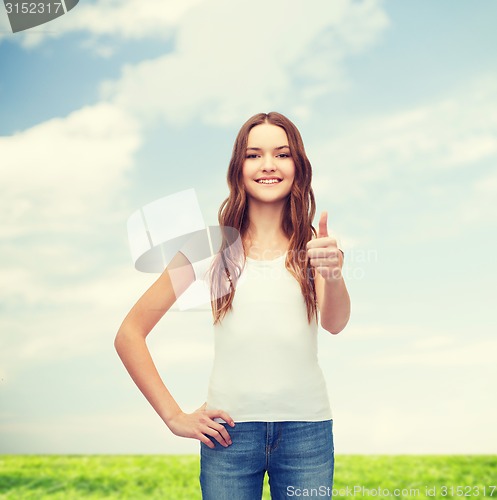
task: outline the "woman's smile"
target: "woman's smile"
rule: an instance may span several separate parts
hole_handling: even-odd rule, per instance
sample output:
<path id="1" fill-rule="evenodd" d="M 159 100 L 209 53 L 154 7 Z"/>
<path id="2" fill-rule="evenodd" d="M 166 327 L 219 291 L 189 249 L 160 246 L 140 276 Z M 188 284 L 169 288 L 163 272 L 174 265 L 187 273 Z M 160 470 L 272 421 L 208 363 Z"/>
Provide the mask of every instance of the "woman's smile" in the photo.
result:
<path id="1" fill-rule="evenodd" d="M 281 178 L 265 178 L 261 179 L 257 179 L 256 182 L 261 185 L 269 186 L 278 184 L 283 181 L 282 180 Z"/>

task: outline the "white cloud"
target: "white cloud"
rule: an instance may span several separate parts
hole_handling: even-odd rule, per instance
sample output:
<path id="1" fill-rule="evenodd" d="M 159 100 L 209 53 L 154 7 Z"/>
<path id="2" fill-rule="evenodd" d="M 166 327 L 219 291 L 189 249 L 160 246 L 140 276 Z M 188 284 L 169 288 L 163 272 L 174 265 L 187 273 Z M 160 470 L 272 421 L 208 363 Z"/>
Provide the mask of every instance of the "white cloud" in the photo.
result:
<path id="1" fill-rule="evenodd" d="M 445 160 L 442 164 L 444 166 L 450 167 L 458 165 L 467 165 L 496 155 L 497 151 L 497 137 L 489 131 L 488 135 L 479 135 L 467 137 L 463 137 L 460 141 L 451 144 L 451 148 Z"/>
<path id="2" fill-rule="evenodd" d="M 447 340 L 442 344 L 414 344 L 407 347 L 400 348 L 395 352 L 390 351 L 387 355 L 376 356 L 367 363 L 381 366 L 390 365 L 399 365 L 442 366 L 468 367 L 468 365 L 481 366 L 485 364 L 495 365 L 495 354 L 497 351 L 497 340 L 491 339 L 481 340 L 469 339 L 464 342 L 459 339 L 455 340 Z"/>
<path id="3" fill-rule="evenodd" d="M 4 304 L 15 302 L 21 303 L 26 307 L 32 307 L 48 305 L 64 308 L 77 305 L 83 309 L 98 307 L 111 308 L 121 306 L 129 299 L 129 289 L 136 290 L 145 290 L 158 276 L 136 272 L 131 264 L 125 269 L 118 267 L 113 267 L 105 273 L 92 277 L 91 282 L 75 280 L 70 285 L 70 293 L 62 293 L 67 285 L 61 286 L 61 282 L 46 283 L 42 274 L 36 272 L 36 268 L 16 266 L 3 269 L 0 278 L 0 298 Z M 68 253 L 68 247 L 56 245 L 52 245 L 53 253 L 64 257 L 53 260 L 45 260 L 39 257 L 44 254 L 39 245 L 36 245 L 33 250 L 38 261 L 52 264 L 55 268 L 60 261 L 66 274 L 70 276 L 84 275 L 86 268 L 79 262 L 71 262 Z"/>
<path id="4" fill-rule="evenodd" d="M 44 39 L 80 30 L 87 31 L 93 36 L 84 40 L 83 45 L 90 47 L 105 58 L 113 54 L 115 38 L 166 37 L 175 36 L 175 51 L 154 60 L 125 66 L 121 80 L 104 82 L 101 88 L 102 97 L 146 120 L 163 119 L 173 126 L 180 126 L 199 118 L 209 124 L 230 125 L 258 111 L 285 108 L 304 120 L 310 116 L 310 107 L 317 96 L 347 88 L 348 84 L 342 65 L 344 58 L 350 54 L 365 50 L 374 44 L 390 23 L 378 0 L 365 0 L 361 3 L 350 0 L 339 0 L 331 4 L 325 0 L 309 3 L 297 2 L 290 10 L 283 0 L 268 3 L 260 0 L 251 3 L 249 9 L 243 4 L 226 0 L 212 0 L 206 3 L 195 0 L 179 4 L 168 2 L 160 7 L 135 0 L 79 4 L 68 14 L 50 23 L 51 30 L 30 30 L 17 36 L 26 47 L 38 46 Z M 101 43 L 95 36 L 108 35 L 113 37 Z"/>
<path id="5" fill-rule="evenodd" d="M 11 33 L 11 28 L 7 14 L 7 13 L 6 9 L 1 8 L 3 9 L 0 9 L 0 42 L 1 44 L 3 38 L 7 38 L 9 36 L 15 36 L 13 35 L 14 34 L 10 35 L 8 34 Z"/>
<path id="6" fill-rule="evenodd" d="M 373 454 L 494 454 L 497 441 L 497 435 L 494 424 L 495 412 L 493 408 L 488 411 L 475 410 L 464 404 L 460 398 L 452 400 L 444 398 L 445 406 L 454 409 L 452 413 L 447 411 L 441 412 L 434 406 L 418 407 L 416 402 L 411 400 L 411 404 L 403 404 L 410 397 L 406 394 L 402 400 L 372 404 L 367 407 L 350 403 L 351 399 L 340 402 L 341 408 L 337 408 L 334 414 L 334 437 L 336 453 Z"/>
<path id="7" fill-rule="evenodd" d="M 49 419 L 43 420 L 39 418 L 25 421 L 20 421 L 13 416 L 0 415 L 3 421 L 0 430 L 2 446 L 0 451 L 4 453 L 55 454 L 144 454 L 199 454 L 199 441 L 195 439 L 180 437 L 173 434 L 148 403 L 137 401 L 135 407 L 124 412 L 105 413 L 96 409 L 91 414 L 51 415 Z M 189 412 L 197 408 L 183 410 Z"/>
<path id="8" fill-rule="evenodd" d="M 308 115 L 308 107 L 318 95 L 343 88 L 346 84 L 341 66 L 344 56 L 371 46 L 389 23 L 377 1 L 369 0 L 361 4 L 345 0 L 330 3 L 323 0 L 307 4 L 300 2 L 289 8 L 287 2 L 279 1 L 267 3 L 260 0 L 253 2 L 242 11 L 237 3 L 226 0 L 218 0 L 199 4 L 191 9 L 178 28 L 174 53 L 124 68 L 122 79 L 102 84 L 102 96 L 147 120 L 164 119 L 172 126 L 181 126 L 198 117 L 207 124 L 230 125 L 261 110 L 268 111 L 295 102 L 295 113 L 302 117 Z"/>
<path id="9" fill-rule="evenodd" d="M 26 366 L 34 363 L 59 360 L 112 351 L 113 340 L 122 322 L 133 305 L 159 276 L 137 272 L 130 265 L 126 268 L 112 268 L 100 276 L 71 281 L 66 285 L 41 279 L 36 274 L 17 269 L 2 277 L 0 298 L 10 309 L 10 314 L 0 318 L 0 330 L 2 334 L 0 341 L 0 365 L 11 381 Z M 180 367 L 192 362 L 195 366 L 210 362 L 213 356 L 211 331 L 212 315 L 210 310 L 199 312 L 181 312 L 172 308 L 160 321 L 148 336 L 147 341 L 159 365 L 170 367 Z"/>
<path id="10" fill-rule="evenodd" d="M 420 330 L 416 326 L 407 324 L 356 324 L 353 322 L 348 324 L 342 335 L 341 333 L 339 338 L 345 342 L 349 341 L 360 341 L 369 340 L 373 341 L 388 338 L 397 338 L 400 331 L 408 335 L 411 335 Z"/>
<path id="11" fill-rule="evenodd" d="M 352 319 L 343 332 L 336 337 L 329 337 L 325 334 L 321 339 L 320 355 L 321 359 L 340 361 L 336 359 L 338 349 L 342 350 L 344 354 L 355 351 L 359 346 L 361 350 L 350 362 L 359 367 L 368 366 L 393 366 L 416 365 L 430 367 L 447 366 L 445 367 L 471 366 L 475 367 L 494 364 L 497 347 L 497 340 L 488 337 L 487 332 L 481 331 L 477 338 L 469 337 L 464 329 L 458 330 L 453 328 L 448 332 L 438 329 L 431 330 L 424 326 L 406 323 L 378 324 L 356 324 Z M 354 318 L 358 316 L 354 308 Z"/>
<path id="12" fill-rule="evenodd" d="M 98 228 L 109 228 L 117 219 L 123 221 L 127 214 L 126 207 L 113 205 L 119 201 L 120 192 L 127 184 L 126 176 L 133 163 L 133 156 L 141 144 L 141 133 L 137 121 L 108 102 L 80 109 L 63 118 L 55 118 L 8 137 L 0 137 L 2 164 L 0 171 L 0 210 L 3 216 L 0 234 L 3 242 L 0 299 L 9 312 L 1 319 L 3 365 L 10 374 L 22 368 L 16 361 L 74 355 L 100 348 L 102 329 L 115 332 L 118 319 L 111 314 L 126 302 L 126 286 L 120 287 L 115 285 L 124 276 L 112 270 L 91 279 L 103 258 L 100 252 L 89 251 L 88 235 L 95 241 Z M 93 320 L 81 321 L 81 317 L 92 313 L 98 314 Z"/>
<path id="13" fill-rule="evenodd" d="M 331 160 L 333 182 L 330 181 L 328 172 L 316 170 L 316 192 L 331 192 L 337 203 L 368 196 L 368 190 L 376 183 L 391 180 L 393 175 L 428 175 L 458 168 L 469 168 L 478 162 L 497 158 L 497 75 L 477 77 L 463 85 L 456 86 L 448 92 L 445 98 L 439 101 L 387 115 L 372 116 L 353 123 L 347 127 L 342 135 L 312 147 L 315 164 L 329 165 Z"/>
<path id="14" fill-rule="evenodd" d="M 403 228 L 397 228 L 395 235 L 397 244 L 438 240 L 461 236 L 465 229 L 478 226 L 493 225 L 497 222 L 497 205 L 495 201 L 495 175 L 486 173 L 486 165 L 497 164 L 497 74 L 490 73 L 476 76 L 448 90 L 442 99 L 390 114 L 382 114 L 348 121 L 340 135 L 309 144 L 308 149 L 314 165 L 314 189 L 317 200 L 331 200 L 346 213 L 351 206 L 356 214 L 360 205 L 369 216 L 357 217 L 351 222 L 361 224 L 361 232 L 352 236 L 351 241 L 364 243 L 378 236 L 384 217 L 391 219 L 393 213 L 404 213 Z M 455 175 L 464 175 L 467 181 L 461 183 Z"/>
<path id="15" fill-rule="evenodd" d="M 126 185 L 125 173 L 133 166 L 133 155 L 141 144 L 140 130 L 136 121 L 119 108 L 107 103 L 101 103 L 75 111 L 64 118 L 54 118 L 8 137 L 0 137 L 0 149 L 2 157 L 2 168 L 0 172 L 0 209 L 5 219 L 0 234 L 4 239 L 46 230 L 69 230 L 86 224 L 93 219 L 99 220 L 104 208 L 108 208 L 116 194 Z"/>
<path id="16" fill-rule="evenodd" d="M 497 221 L 497 205 L 495 202 L 497 191 L 497 174 L 493 172 L 489 174 L 484 174 L 476 180 L 469 186 L 471 190 L 469 195 L 461 207 L 461 213 L 460 220 L 466 225 L 472 225 L 480 223 L 495 224 Z M 494 161 L 494 170 L 497 166 L 497 160 Z"/>
<path id="17" fill-rule="evenodd" d="M 415 365 L 436 367 L 441 366 L 453 367 L 493 365 L 497 348 L 497 340 L 488 337 L 486 332 L 480 331 L 478 338 L 468 337 L 467 332 L 463 330 L 451 329 L 449 333 L 439 329 L 430 330 L 425 325 L 421 326 L 407 323 L 377 324 L 357 324 L 352 320 L 343 332 L 338 337 L 330 339 L 326 336 L 321 339 L 321 358 L 334 359 L 338 348 L 344 351 L 355 350 L 358 345 L 369 347 L 356 356 L 352 362 L 358 366 L 378 366 Z"/>
<path id="18" fill-rule="evenodd" d="M 461 329 L 446 331 L 421 325 L 396 323 L 383 325 L 379 324 L 353 325 L 337 337 L 320 336 L 320 363 L 327 382 L 334 420 L 335 450 L 342 453 L 491 453 L 497 443 L 497 435 L 493 422 L 497 413 L 496 401 L 493 397 L 493 382 L 497 373 L 494 361 L 497 343 L 491 336 L 493 332 L 478 332 L 478 339 Z M 458 440 L 452 439 L 457 431 Z"/>
<path id="19" fill-rule="evenodd" d="M 397 404 L 380 404 L 359 408 L 350 398 L 339 402 L 334 410 L 334 442 L 336 454 L 433 454 L 469 454 L 494 453 L 497 440 L 494 423 L 495 413 L 491 411 L 484 412 L 461 406 L 461 399 L 446 401 L 447 406 L 456 409 L 453 415 L 441 414 L 432 408 L 412 407 L 407 409 Z M 19 422 L 14 415 L 2 415 L 4 422 L 1 429 L 4 452 L 13 453 L 162 453 L 197 454 L 199 445 L 198 441 L 173 435 L 167 427 L 145 401 L 141 407 L 138 400 L 134 409 L 124 412 L 104 413 L 96 410 L 91 414 L 79 415 L 50 416 L 50 420 Z M 195 410 L 193 406 L 184 410 L 188 412 Z"/>
<path id="20" fill-rule="evenodd" d="M 9 39 L 17 41 L 25 48 L 29 49 L 36 48 L 48 39 L 61 37 L 71 33 L 85 33 L 91 38 L 83 44 L 93 48 L 97 51 L 101 51 L 99 38 L 103 36 L 135 40 L 147 38 L 167 39 L 171 37 L 176 26 L 190 9 L 203 0 L 185 0 L 178 2 L 171 0 L 163 0 L 159 3 L 155 2 L 146 2 L 139 0 L 101 0 L 94 2 L 79 2 L 77 6 L 66 14 L 44 25 L 11 35 Z M 6 15 L 0 26 L 6 32 L 11 31 Z"/>
<path id="21" fill-rule="evenodd" d="M 475 182 L 474 187 L 480 194 L 486 193 L 493 194 L 493 195 L 497 194 L 497 171 L 488 175 L 482 177 Z"/>

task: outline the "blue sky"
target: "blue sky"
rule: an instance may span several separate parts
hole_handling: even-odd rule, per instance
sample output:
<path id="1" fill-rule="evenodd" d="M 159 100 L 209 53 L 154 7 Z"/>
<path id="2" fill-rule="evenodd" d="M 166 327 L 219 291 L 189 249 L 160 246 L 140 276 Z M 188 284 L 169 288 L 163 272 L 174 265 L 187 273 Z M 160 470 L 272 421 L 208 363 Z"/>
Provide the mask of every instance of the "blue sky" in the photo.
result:
<path id="1" fill-rule="evenodd" d="M 336 453 L 496 453 L 497 447 L 495 384 L 497 380 L 494 305 L 497 207 L 497 35 L 494 28 L 497 3 L 483 0 L 475 6 L 461 0 L 407 2 L 377 1 L 296 2 L 290 11 L 283 1 L 242 3 L 217 0 L 166 1 L 159 7 L 134 0 L 83 3 L 50 24 L 12 35 L 5 11 L 0 8 L 0 266 L 0 453 L 197 453 L 198 442 L 173 436 L 129 378 L 114 349 L 113 339 L 125 314 L 158 276 L 134 270 L 126 236 L 126 220 L 140 206 L 183 189 L 195 189 L 206 223 L 216 225 L 218 207 L 227 194 L 225 175 L 234 139 L 241 124 L 255 112 L 277 110 L 289 116 L 298 125 L 313 166 L 317 211 L 328 210 L 330 230 L 339 235 L 345 248 L 345 276 L 352 302 L 352 316 L 347 328 L 336 337 L 320 331 L 320 362 L 327 380 L 333 413 Z M 148 345 L 166 384 L 184 411 L 192 411 L 204 402 L 213 354 L 210 311 L 186 312 L 172 309 L 149 335 Z"/>

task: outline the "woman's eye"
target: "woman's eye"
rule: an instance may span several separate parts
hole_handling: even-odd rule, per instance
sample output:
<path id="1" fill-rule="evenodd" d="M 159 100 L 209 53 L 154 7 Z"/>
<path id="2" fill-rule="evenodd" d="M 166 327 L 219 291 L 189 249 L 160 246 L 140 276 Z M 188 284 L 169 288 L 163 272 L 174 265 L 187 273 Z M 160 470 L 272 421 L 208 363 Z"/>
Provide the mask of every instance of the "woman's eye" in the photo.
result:
<path id="1" fill-rule="evenodd" d="M 282 153 L 282 154 L 277 155 L 277 157 L 290 158 L 290 155 L 286 153 Z M 245 158 L 250 159 L 255 158 L 259 155 L 255 154 L 250 154 L 245 156 L 247 157 Z"/>

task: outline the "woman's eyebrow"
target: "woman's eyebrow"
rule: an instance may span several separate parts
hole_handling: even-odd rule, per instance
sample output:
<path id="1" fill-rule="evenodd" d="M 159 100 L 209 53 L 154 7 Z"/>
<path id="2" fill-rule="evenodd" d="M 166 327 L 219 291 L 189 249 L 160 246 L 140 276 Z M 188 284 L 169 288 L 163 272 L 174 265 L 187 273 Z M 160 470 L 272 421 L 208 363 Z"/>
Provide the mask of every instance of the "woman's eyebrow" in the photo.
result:
<path id="1" fill-rule="evenodd" d="M 285 146 L 280 146 L 273 149 L 276 150 L 280 150 L 286 148 L 290 149 L 288 145 L 283 145 Z M 248 147 L 247 150 L 263 151 L 261 150 L 263 149 L 256 147 Z"/>

